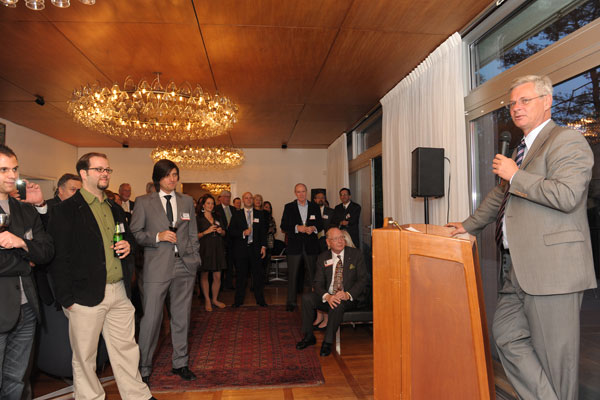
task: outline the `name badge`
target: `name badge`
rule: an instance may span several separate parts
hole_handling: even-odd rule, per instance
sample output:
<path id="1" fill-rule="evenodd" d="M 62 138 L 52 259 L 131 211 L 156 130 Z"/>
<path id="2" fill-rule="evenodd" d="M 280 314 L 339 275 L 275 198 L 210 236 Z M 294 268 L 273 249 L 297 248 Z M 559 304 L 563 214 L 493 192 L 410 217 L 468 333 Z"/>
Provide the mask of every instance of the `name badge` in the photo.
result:
<path id="1" fill-rule="evenodd" d="M 33 240 L 33 236 L 32 229 L 28 229 L 25 233 L 24 235 L 24 239 L 29 240 Z"/>
<path id="2" fill-rule="evenodd" d="M 216 220 L 215 223 L 218 227 L 219 226 L 221 225 L 219 221 Z"/>
<path id="3" fill-rule="evenodd" d="M 322 219 L 323 217 L 323 219 L 327 219 L 330 217 L 327 215 L 323 215 Z"/>
<path id="4" fill-rule="evenodd" d="M 119 223 L 119 227 L 121 232 L 123 233 L 125 232 L 125 228 L 124 223 Z"/>
<path id="5" fill-rule="evenodd" d="M 315 215 L 310 215 L 309 220 L 315 220 L 316 219 Z"/>
<path id="6" fill-rule="evenodd" d="M 185 221 L 189 221 L 190 219 L 190 214 L 188 213 L 182 213 L 181 216 L 181 220 Z"/>
<path id="7" fill-rule="evenodd" d="M 332 260 L 334 259 L 329 259 L 325 261 L 325 267 L 330 267 L 332 266 L 334 261 Z"/>
<path id="8" fill-rule="evenodd" d="M 259 218 L 254 218 L 253 221 L 253 223 L 259 223 L 259 221 L 260 223 Z"/>
<path id="9" fill-rule="evenodd" d="M 350 214 L 348 213 L 345 218 L 346 219 L 350 219 Z"/>

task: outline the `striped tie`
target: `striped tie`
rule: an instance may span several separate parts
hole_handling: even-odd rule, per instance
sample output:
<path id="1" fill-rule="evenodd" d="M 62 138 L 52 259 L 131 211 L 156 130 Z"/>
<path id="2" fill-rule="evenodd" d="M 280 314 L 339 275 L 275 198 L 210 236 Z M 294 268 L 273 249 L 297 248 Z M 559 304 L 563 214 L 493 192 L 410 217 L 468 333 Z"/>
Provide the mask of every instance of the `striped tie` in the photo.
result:
<path id="1" fill-rule="evenodd" d="M 503 241 L 503 221 L 505 209 L 506 204 L 509 197 L 509 185 L 508 181 L 505 188 L 506 190 L 502 202 L 497 215 L 495 237 L 497 246 L 501 248 Z M 526 145 L 523 137 L 518 145 L 516 158 L 515 160 L 517 167 L 520 167 L 524 157 L 523 158 Z"/>

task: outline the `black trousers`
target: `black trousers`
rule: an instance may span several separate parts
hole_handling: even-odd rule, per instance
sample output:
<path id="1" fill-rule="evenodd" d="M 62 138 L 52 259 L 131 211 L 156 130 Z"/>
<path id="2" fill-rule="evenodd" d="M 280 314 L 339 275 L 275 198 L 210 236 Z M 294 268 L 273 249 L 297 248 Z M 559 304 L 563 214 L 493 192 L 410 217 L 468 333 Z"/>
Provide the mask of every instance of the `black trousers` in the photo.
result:
<path id="1" fill-rule="evenodd" d="M 315 266 L 317 255 L 309 255 L 303 250 L 302 254 L 291 255 L 287 255 L 288 273 L 288 291 L 286 304 L 289 306 L 296 306 L 297 302 L 297 296 L 298 274 L 301 262 L 304 260 L 304 264 L 308 275 L 309 281 L 312 287 L 315 274 Z M 303 282 L 299 284 L 303 285 Z"/>
<path id="2" fill-rule="evenodd" d="M 241 306 L 244 302 L 248 273 L 251 272 L 253 283 L 254 294 L 257 304 L 265 303 L 263 291 L 264 283 L 263 265 L 260 252 L 261 246 L 253 244 L 247 245 L 241 250 L 235 254 L 236 281 L 235 298 L 234 304 Z"/>
<path id="3" fill-rule="evenodd" d="M 323 302 L 321 297 L 313 291 L 309 293 L 305 293 L 302 297 L 302 333 L 305 335 L 313 335 L 313 326 L 312 324 L 316 317 L 316 310 L 320 310 L 328 313 L 328 321 L 325 334 L 324 341 L 331 344 L 334 342 L 336 332 L 343 319 L 343 315 L 345 311 L 350 311 L 356 307 L 356 301 L 342 300 L 338 306 L 332 309 L 327 302 Z"/>

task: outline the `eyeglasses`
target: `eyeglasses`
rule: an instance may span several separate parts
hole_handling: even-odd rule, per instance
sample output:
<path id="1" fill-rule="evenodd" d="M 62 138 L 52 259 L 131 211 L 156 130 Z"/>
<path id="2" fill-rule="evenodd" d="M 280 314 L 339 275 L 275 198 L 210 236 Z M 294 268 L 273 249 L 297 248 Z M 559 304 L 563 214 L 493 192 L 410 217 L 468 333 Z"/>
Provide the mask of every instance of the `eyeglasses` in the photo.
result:
<path id="1" fill-rule="evenodd" d="M 345 240 L 345 237 L 343 236 L 336 236 L 338 237 L 329 238 L 329 240 L 334 241 L 338 241 Z"/>
<path id="2" fill-rule="evenodd" d="M 511 110 L 516 106 L 514 105 L 520 104 L 524 106 L 526 106 L 532 101 L 539 98 L 546 96 L 547 95 L 541 95 L 531 98 L 521 98 L 516 101 L 512 101 L 508 103 L 505 107 L 509 110 Z"/>
<path id="3" fill-rule="evenodd" d="M 110 168 L 96 167 L 89 167 L 91 168 L 87 168 L 87 170 L 94 170 L 101 174 L 105 172 L 108 174 L 112 174 L 114 171 L 114 170 Z"/>

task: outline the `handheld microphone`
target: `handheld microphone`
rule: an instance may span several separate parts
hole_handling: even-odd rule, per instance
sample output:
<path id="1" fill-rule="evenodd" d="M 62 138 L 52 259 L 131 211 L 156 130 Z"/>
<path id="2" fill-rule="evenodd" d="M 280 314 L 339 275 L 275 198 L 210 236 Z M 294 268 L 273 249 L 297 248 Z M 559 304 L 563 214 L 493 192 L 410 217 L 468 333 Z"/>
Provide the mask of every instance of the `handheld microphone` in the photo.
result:
<path id="1" fill-rule="evenodd" d="M 512 137 L 511 133 L 508 131 L 503 131 L 499 136 L 500 145 L 500 149 L 499 153 L 507 157 L 509 157 L 509 147 Z"/>

